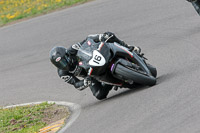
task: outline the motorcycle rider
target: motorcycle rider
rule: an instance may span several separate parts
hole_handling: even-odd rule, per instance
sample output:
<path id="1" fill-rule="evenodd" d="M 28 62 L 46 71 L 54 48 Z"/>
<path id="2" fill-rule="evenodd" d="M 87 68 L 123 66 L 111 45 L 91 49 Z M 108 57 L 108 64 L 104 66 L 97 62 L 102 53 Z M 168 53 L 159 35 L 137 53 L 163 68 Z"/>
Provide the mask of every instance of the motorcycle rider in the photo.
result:
<path id="1" fill-rule="evenodd" d="M 141 48 L 134 46 L 130 46 L 128 45 L 123 41 L 117 38 L 114 33 L 110 32 L 106 32 L 102 34 L 98 34 L 90 35 L 84 40 L 71 46 L 71 47 L 67 49 L 61 46 L 55 47 L 50 51 L 50 59 L 53 64 L 58 68 L 58 73 L 59 77 L 69 84 L 74 85 L 75 88 L 80 91 L 88 87 L 90 87 L 91 90 L 93 94 L 97 99 L 101 100 L 106 98 L 109 92 L 112 88 L 112 86 L 99 82 L 93 78 L 89 77 L 86 72 L 79 67 L 79 63 L 76 56 L 78 50 L 77 47 L 80 47 L 87 39 L 88 38 L 92 39 L 96 43 L 101 41 L 106 42 L 104 41 L 111 42 L 116 42 L 122 46 L 126 47 L 127 48 L 131 51 L 135 51 L 139 53 L 141 52 Z M 85 79 L 81 80 L 76 77 L 82 77 Z"/>

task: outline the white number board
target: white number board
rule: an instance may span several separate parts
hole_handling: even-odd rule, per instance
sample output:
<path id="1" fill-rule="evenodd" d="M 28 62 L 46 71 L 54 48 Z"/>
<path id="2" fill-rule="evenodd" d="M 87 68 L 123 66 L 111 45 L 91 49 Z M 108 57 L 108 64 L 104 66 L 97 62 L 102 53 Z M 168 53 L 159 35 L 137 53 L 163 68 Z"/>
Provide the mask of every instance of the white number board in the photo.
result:
<path id="1" fill-rule="evenodd" d="M 105 59 L 102 55 L 101 53 L 100 53 L 96 50 L 93 51 L 93 56 L 91 60 L 89 61 L 89 65 L 94 66 L 102 66 L 106 63 Z"/>

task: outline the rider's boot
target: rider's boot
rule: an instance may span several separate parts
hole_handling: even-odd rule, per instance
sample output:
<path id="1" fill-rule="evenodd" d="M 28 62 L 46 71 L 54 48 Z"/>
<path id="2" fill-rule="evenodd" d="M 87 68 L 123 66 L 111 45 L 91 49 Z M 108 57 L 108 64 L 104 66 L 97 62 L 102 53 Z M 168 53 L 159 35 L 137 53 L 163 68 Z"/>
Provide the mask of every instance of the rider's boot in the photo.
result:
<path id="1" fill-rule="evenodd" d="M 130 52 L 136 52 L 137 54 L 141 54 L 141 48 L 136 46 L 132 46 L 127 44 L 123 41 L 120 41 L 120 44 L 125 47 L 129 49 Z"/>
<path id="2" fill-rule="evenodd" d="M 98 100 L 102 100 L 106 98 L 107 98 L 107 96 L 109 92 L 112 88 L 112 86 L 110 85 L 103 84 L 95 80 L 93 80 L 93 82 L 90 86 L 90 88 L 93 94 Z"/>

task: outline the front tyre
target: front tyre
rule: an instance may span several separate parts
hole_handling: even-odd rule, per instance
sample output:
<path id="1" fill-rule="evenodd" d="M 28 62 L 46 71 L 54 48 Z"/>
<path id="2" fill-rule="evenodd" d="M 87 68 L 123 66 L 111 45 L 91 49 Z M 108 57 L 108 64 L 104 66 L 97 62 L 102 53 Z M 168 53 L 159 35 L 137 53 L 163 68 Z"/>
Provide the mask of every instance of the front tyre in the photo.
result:
<path id="1" fill-rule="evenodd" d="M 119 79 L 122 80 L 132 80 L 136 83 L 140 83 L 139 84 L 152 86 L 156 84 L 156 78 L 153 76 L 144 74 L 130 68 L 128 68 L 120 64 L 117 64 L 116 68 L 115 69 L 114 76 Z"/>
<path id="2" fill-rule="evenodd" d="M 147 64 L 147 66 L 150 71 L 153 77 L 154 76 L 156 79 L 157 75 L 157 69 L 153 66 L 151 64 Z"/>

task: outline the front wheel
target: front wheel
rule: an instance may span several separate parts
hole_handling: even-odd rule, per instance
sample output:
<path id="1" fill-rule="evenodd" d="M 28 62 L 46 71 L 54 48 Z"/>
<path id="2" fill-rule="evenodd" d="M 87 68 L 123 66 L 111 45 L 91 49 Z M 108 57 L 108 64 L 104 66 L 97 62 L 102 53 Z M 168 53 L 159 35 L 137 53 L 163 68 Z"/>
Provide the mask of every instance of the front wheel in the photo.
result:
<path id="1" fill-rule="evenodd" d="M 117 64 L 116 69 L 115 67 L 115 71 L 114 73 L 115 77 L 121 80 L 132 80 L 136 83 L 140 83 L 139 84 L 152 86 L 156 84 L 156 78 L 153 76 L 144 74 L 130 68 L 128 68 L 120 64 Z"/>
<path id="2" fill-rule="evenodd" d="M 157 69 L 153 66 L 151 64 L 147 64 L 147 66 L 150 71 L 153 77 L 154 76 L 156 79 L 157 75 Z"/>

